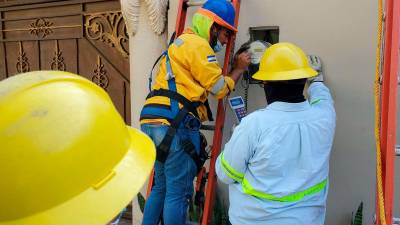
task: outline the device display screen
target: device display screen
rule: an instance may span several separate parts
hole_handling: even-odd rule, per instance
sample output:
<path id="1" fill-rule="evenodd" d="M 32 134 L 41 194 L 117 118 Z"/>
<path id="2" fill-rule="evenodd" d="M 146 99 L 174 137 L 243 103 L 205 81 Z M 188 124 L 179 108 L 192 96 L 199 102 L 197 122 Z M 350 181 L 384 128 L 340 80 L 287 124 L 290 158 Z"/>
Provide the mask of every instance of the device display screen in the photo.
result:
<path id="1" fill-rule="evenodd" d="M 241 98 L 237 98 L 235 99 L 231 99 L 231 102 L 232 106 L 237 106 L 243 104 L 243 102 Z"/>

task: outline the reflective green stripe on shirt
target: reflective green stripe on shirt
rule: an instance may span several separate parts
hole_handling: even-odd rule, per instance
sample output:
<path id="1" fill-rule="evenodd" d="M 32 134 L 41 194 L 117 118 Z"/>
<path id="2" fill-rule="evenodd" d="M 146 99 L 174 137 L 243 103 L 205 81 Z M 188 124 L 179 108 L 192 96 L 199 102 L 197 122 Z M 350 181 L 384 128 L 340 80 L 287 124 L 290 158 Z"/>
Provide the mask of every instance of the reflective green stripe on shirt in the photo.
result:
<path id="1" fill-rule="evenodd" d="M 229 164 L 224 158 L 224 154 L 222 151 L 221 156 L 221 160 L 220 162 L 225 173 L 232 179 L 240 183 L 241 183 L 244 193 L 250 195 L 260 198 L 274 201 L 285 202 L 293 202 L 298 201 L 302 199 L 306 196 L 311 195 L 317 193 L 321 191 L 326 187 L 327 181 L 326 179 L 319 183 L 303 191 L 292 194 L 287 196 L 279 197 L 274 196 L 270 194 L 265 193 L 255 190 L 244 176 L 245 175 L 237 171 L 232 167 Z"/>
<path id="2" fill-rule="evenodd" d="M 322 100 L 320 99 L 316 99 L 312 101 L 311 104 L 312 105 L 316 104 Z"/>
<path id="3" fill-rule="evenodd" d="M 242 182 L 242 185 L 244 193 L 260 198 L 266 199 L 274 201 L 285 202 L 293 202 L 298 201 L 309 195 L 311 195 L 317 193 L 321 191 L 326 187 L 327 181 L 326 179 L 323 181 L 303 191 L 295 193 L 296 194 L 287 195 L 289 196 L 278 197 L 255 190 L 248 181 L 244 178 Z"/>
<path id="4" fill-rule="evenodd" d="M 235 169 L 230 166 L 228 162 L 224 159 L 224 155 L 222 151 L 221 156 L 221 162 L 220 160 L 223 169 L 228 176 L 232 179 L 240 183 L 241 183 L 244 177 L 244 174 L 241 173 L 236 171 Z"/>

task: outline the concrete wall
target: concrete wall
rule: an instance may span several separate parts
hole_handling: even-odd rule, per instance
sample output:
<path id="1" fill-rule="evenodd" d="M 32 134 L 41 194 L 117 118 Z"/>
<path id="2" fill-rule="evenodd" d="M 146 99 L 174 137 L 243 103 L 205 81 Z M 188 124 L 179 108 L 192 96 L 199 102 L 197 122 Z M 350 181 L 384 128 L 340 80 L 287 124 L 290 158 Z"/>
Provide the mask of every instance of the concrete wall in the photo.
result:
<path id="1" fill-rule="evenodd" d="M 375 57 L 376 21 L 376 3 L 372 1 L 346 1 L 340 0 L 318 1 L 265 1 L 249 0 L 242 3 L 239 43 L 248 39 L 247 27 L 254 26 L 275 25 L 280 27 L 280 41 L 288 41 L 296 43 L 308 53 L 312 53 L 321 56 L 323 60 L 327 83 L 331 89 L 336 103 L 337 117 L 337 127 L 335 141 L 331 159 L 330 186 L 326 224 L 331 225 L 349 224 L 351 212 L 355 210 L 360 201 L 364 201 L 365 205 L 364 216 L 365 220 L 364 224 L 372 224 L 372 216 L 374 212 L 375 163 L 373 125 L 374 110 L 373 99 L 373 88 Z M 253 87 L 250 93 L 250 98 L 257 96 L 262 96 L 262 92 Z M 261 97 L 249 107 L 254 108 L 261 106 Z M 396 199 L 400 199 L 398 193 Z M 399 213 L 399 207 L 395 212 Z"/>
<path id="2" fill-rule="evenodd" d="M 355 0 L 351 1 L 341 0 L 327 0 L 323 1 L 313 0 L 243 0 L 242 4 L 237 42 L 237 46 L 249 39 L 248 28 L 256 26 L 279 26 L 280 32 L 280 41 L 286 41 L 295 43 L 304 49 L 306 53 L 320 55 L 323 61 L 327 84 L 331 89 L 336 103 L 337 117 L 337 127 L 335 140 L 330 163 L 330 187 L 326 225 L 343 225 L 350 224 L 351 212 L 356 210 L 359 203 L 364 201 L 364 225 L 371 224 L 375 206 L 375 164 L 373 84 L 374 78 L 377 14 L 377 3 L 373 1 Z M 263 91 L 258 85 L 251 85 L 249 95 L 249 111 L 265 106 L 265 99 Z M 170 0 L 169 25 L 169 33 L 175 27 L 177 0 Z M 225 124 L 225 139 L 229 138 L 231 127 L 233 123 L 233 115 L 229 110 Z M 400 191 L 397 191 L 395 198 L 396 204 L 394 215 L 400 216 Z M 239 84 L 234 95 L 243 95 L 243 89 Z M 400 160 L 396 159 L 397 166 L 396 173 L 400 172 Z M 396 174 L 397 190 L 400 183 L 400 175 Z M 220 187 L 223 192 L 226 188 Z"/>

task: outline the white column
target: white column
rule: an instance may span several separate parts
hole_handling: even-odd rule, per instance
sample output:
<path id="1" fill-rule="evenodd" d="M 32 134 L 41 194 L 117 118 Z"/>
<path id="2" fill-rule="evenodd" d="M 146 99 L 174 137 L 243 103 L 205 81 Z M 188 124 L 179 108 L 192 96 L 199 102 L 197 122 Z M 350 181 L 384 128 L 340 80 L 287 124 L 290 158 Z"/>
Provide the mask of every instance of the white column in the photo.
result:
<path id="1" fill-rule="evenodd" d="M 140 115 L 140 111 L 143 105 L 145 98 L 148 93 L 148 76 L 152 66 L 158 57 L 166 48 L 166 32 L 164 32 L 160 35 L 156 34 L 150 25 L 151 21 L 149 20 L 148 11 L 144 2 L 144 0 L 139 0 L 140 5 L 138 18 L 135 19 L 125 19 L 130 23 L 134 23 L 138 19 L 137 25 L 133 24 L 128 25 L 129 29 L 129 41 L 130 63 L 130 79 L 131 101 L 131 116 L 132 126 L 136 128 L 140 128 L 139 119 Z M 130 4 L 128 0 L 123 0 L 120 2 L 128 2 L 122 5 L 121 3 L 123 12 L 126 4 Z M 133 8 L 127 8 L 131 10 Z M 125 12 L 124 15 L 128 15 Z M 133 31 L 137 31 L 134 34 Z"/>
<path id="2" fill-rule="evenodd" d="M 148 93 L 148 78 L 151 68 L 158 57 L 166 48 L 166 32 L 160 34 L 160 24 L 154 24 L 160 21 L 154 21 L 154 13 L 159 13 L 158 20 L 164 16 L 165 16 L 165 7 L 155 8 L 150 8 L 152 3 L 158 6 L 167 0 L 121 0 L 121 7 L 127 24 L 129 36 L 130 70 L 131 113 L 131 125 L 136 128 L 140 128 L 139 118 L 141 109 Z M 133 201 L 133 224 L 140 224 L 142 219 L 142 212 L 141 214 L 136 198 Z M 147 185 L 146 183 L 142 189 L 141 193 L 145 196 Z"/>

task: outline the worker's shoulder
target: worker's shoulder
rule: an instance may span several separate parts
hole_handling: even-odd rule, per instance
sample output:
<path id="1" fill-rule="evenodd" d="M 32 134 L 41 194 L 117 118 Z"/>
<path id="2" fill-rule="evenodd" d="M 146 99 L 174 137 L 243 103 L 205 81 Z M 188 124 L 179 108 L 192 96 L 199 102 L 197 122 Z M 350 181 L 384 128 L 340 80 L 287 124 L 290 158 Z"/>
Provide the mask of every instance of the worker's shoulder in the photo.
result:
<path id="1" fill-rule="evenodd" d="M 250 113 L 242 119 L 239 126 L 244 130 L 251 136 L 255 138 L 259 138 L 261 134 L 266 134 L 270 132 L 277 126 L 280 125 L 278 121 L 273 118 L 275 117 L 268 112 L 265 112 L 265 109 L 260 109 Z"/>
<path id="2" fill-rule="evenodd" d="M 192 33 L 184 33 L 177 38 L 181 41 L 177 41 L 182 43 L 179 44 L 184 44 L 186 47 L 195 49 L 204 48 L 211 49 L 210 45 L 209 44 L 205 39 L 201 37 L 196 34 Z"/>
<path id="3" fill-rule="evenodd" d="M 268 110 L 268 107 L 264 107 L 266 108 L 263 108 L 256 110 L 248 115 L 249 116 L 253 118 L 253 119 L 257 119 L 266 117 L 266 115 L 274 114 L 277 113 L 271 110 Z"/>
<path id="4" fill-rule="evenodd" d="M 260 120 L 264 120 L 269 117 L 265 117 L 266 111 L 265 107 L 264 109 L 259 109 L 255 111 L 250 113 L 246 116 L 243 118 L 246 124 L 247 123 L 252 124 L 256 124 L 260 122 Z"/>
<path id="5" fill-rule="evenodd" d="M 264 109 L 259 109 L 253 112 L 248 114 L 247 116 L 243 118 L 242 122 L 246 123 L 250 126 L 260 126 L 271 125 L 275 124 L 275 118 L 277 118 L 273 115 L 276 114 L 270 110 L 266 109 L 268 108 L 262 108 Z"/>

